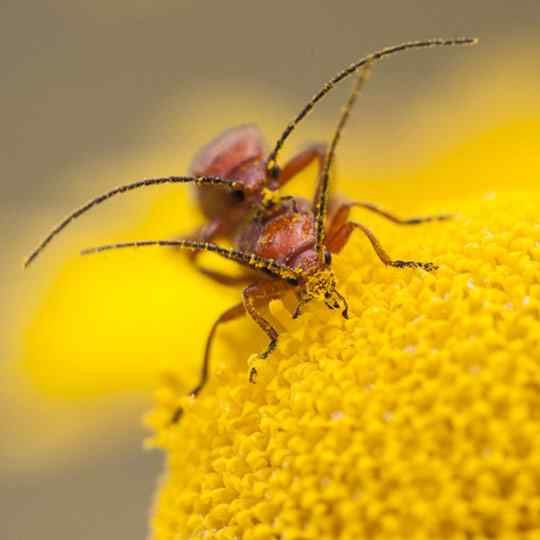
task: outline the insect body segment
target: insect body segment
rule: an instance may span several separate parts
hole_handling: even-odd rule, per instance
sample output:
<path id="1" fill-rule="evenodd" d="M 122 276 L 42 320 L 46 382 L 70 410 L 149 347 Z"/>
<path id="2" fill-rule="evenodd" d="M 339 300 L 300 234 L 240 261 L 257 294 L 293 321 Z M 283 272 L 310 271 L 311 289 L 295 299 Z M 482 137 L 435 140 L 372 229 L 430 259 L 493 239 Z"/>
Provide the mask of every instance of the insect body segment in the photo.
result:
<path id="1" fill-rule="evenodd" d="M 279 333 L 260 311 L 262 307 L 292 291 L 299 299 L 292 318 L 299 316 L 310 301 L 322 301 L 330 310 L 340 309 L 344 318 L 350 317 L 346 298 L 339 292 L 332 266 L 332 254 L 342 251 L 354 231 L 364 233 L 382 264 L 398 268 L 410 267 L 430 271 L 437 269 L 434 263 L 392 259 L 369 228 L 358 222 L 349 219 L 351 209 L 357 207 L 373 212 L 399 225 L 412 225 L 448 219 L 449 215 L 401 218 L 369 202 L 340 200 L 331 191 L 331 170 L 339 140 L 356 100 L 373 64 L 381 58 L 407 49 L 437 46 L 473 44 L 477 41 L 466 37 L 448 40 L 438 39 L 406 43 L 378 51 L 350 65 L 322 87 L 286 128 L 267 157 L 263 137 L 255 125 L 244 125 L 226 130 L 197 153 L 191 165 L 190 176 L 147 179 L 120 186 L 94 199 L 71 214 L 48 235 L 26 261 L 26 267 L 38 256 L 54 237 L 79 216 L 112 197 L 142 187 L 170 183 L 193 183 L 201 211 L 208 221 L 190 235 L 170 240 L 147 240 L 106 245 L 83 250 L 83 255 L 122 248 L 159 246 L 186 250 L 192 262 L 199 271 L 221 284 L 250 283 L 242 292 L 242 301 L 222 313 L 214 323 L 207 339 L 199 381 L 189 394 L 196 397 L 207 383 L 213 339 L 220 325 L 247 314 L 269 338 L 268 347 L 259 355 L 265 359 L 277 346 Z M 285 141 L 294 129 L 322 98 L 339 82 L 352 74 L 357 74 L 352 90 L 340 116 L 330 144 L 316 144 L 295 155 L 281 168 L 277 163 L 277 157 Z M 282 197 L 278 190 L 314 161 L 318 164 L 318 179 L 312 202 L 296 197 Z M 244 270 L 241 276 L 231 276 L 200 266 L 196 257 L 205 251 L 239 263 Z M 215 242 L 222 239 L 228 241 L 233 247 L 223 247 Z M 183 413 L 178 408 L 171 421 L 176 422 Z M 254 383 L 256 371 L 251 370 L 249 380 Z"/>
<path id="2" fill-rule="evenodd" d="M 232 207 L 241 203 L 250 195 L 260 195 L 265 175 L 265 145 L 262 135 L 257 127 L 253 125 L 243 125 L 233 128 L 227 129 L 198 152 L 192 162 L 189 173 L 195 176 L 218 176 L 224 178 L 233 178 L 238 182 L 239 190 L 230 192 L 212 189 L 210 186 L 196 185 L 195 190 L 200 209 L 209 220 L 223 218 L 226 211 Z"/>

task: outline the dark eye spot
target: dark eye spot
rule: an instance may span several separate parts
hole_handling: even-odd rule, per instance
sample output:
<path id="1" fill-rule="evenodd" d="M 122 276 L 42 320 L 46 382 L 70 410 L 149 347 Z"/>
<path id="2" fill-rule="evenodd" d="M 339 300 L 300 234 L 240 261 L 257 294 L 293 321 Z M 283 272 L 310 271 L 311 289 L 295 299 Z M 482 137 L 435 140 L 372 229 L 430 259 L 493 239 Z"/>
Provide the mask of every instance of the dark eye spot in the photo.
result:
<path id="1" fill-rule="evenodd" d="M 330 265 L 332 261 L 332 257 L 330 252 L 329 251 L 325 251 L 324 260 L 325 258 L 325 263 L 326 265 Z"/>
<path id="2" fill-rule="evenodd" d="M 245 197 L 244 192 L 240 190 L 233 190 L 231 193 L 231 195 L 236 202 L 240 202 L 244 201 Z"/>
<path id="3" fill-rule="evenodd" d="M 281 170 L 279 166 L 278 165 L 274 165 L 269 171 L 269 175 L 272 179 L 276 179 L 280 176 L 281 172 Z"/>

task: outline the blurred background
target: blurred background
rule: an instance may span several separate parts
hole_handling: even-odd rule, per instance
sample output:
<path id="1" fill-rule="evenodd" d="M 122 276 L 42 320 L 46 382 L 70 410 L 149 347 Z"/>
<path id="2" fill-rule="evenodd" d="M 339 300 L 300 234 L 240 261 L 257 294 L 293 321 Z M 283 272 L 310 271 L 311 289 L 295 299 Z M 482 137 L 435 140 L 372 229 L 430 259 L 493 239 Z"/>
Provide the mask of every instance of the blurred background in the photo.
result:
<path id="1" fill-rule="evenodd" d="M 93 397 L 92 413 L 88 413 L 87 397 L 62 396 L 63 402 L 45 417 L 24 383 L 18 387 L 11 369 L 24 354 L 24 336 L 53 278 L 88 231 L 104 240 L 110 227 L 127 226 L 149 212 L 156 192 L 133 197 L 86 219 L 52 246 L 41 263 L 23 275 L 21 260 L 55 222 L 86 199 L 112 186 L 139 178 L 185 173 L 194 152 L 222 129 L 245 122 L 257 122 L 271 142 L 316 89 L 341 68 L 373 50 L 404 41 L 434 37 L 477 36 L 481 41 L 477 49 L 440 49 L 402 55 L 376 68 L 366 91 L 366 102 L 349 127 L 339 158 L 382 177 L 419 155 L 438 151 L 472 127 L 467 124 L 479 111 L 495 120 L 502 112 L 490 96 L 477 96 L 478 83 L 489 93 L 490 82 L 480 78 L 501 73 L 494 66 L 499 58 L 520 61 L 513 51 L 525 51 L 538 61 L 540 6 L 537 0 L 474 2 L 464 0 L 393 2 L 299 0 L 295 2 L 161 0 L 69 2 L 64 0 L 30 3 L 3 0 L 0 24 L 0 59 L 4 74 L 0 91 L 1 142 L 0 221 L 3 243 L 0 255 L 0 359 L 7 374 L 0 386 L 2 411 L 0 484 L 2 537 L 8 539 L 144 539 L 153 492 L 163 465 L 160 453 L 142 451 L 143 432 L 139 418 L 151 401 L 151 384 L 131 383 Z M 335 123 L 336 108 L 350 87 L 345 83 L 290 140 L 287 154 L 311 140 L 327 138 Z M 46 370 L 51 352 L 45 345 L 36 345 Z"/>

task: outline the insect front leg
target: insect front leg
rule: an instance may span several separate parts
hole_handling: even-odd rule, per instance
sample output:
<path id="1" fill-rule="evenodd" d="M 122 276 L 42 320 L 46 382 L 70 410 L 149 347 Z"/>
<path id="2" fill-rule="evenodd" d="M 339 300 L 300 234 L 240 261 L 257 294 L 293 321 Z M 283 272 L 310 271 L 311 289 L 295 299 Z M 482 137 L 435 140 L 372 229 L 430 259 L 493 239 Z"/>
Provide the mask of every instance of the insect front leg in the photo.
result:
<path id="1" fill-rule="evenodd" d="M 290 285 L 285 282 L 277 280 L 267 280 L 252 284 L 243 291 L 243 300 L 245 309 L 249 316 L 254 320 L 270 339 L 268 346 L 259 356 L 264 359 L 276 348 L 279 334 L 269 321 L 258 311 L 258 308 L 266 304 L 270 301 L 282 297 L 290 289 Z M 255 368 L 251 368 L 249 379 L 253 383 L 257 373 Z"/>
<path id="2" fill-rule="evenodd" d="M 421 268 L 426 271 L 432 271 L 438 268 L 434 263 L 428 262 L 409 261 L 401 260 L 393 260 L 382 246 L 371 230 L 358 222 L 348 221 L 351 205 L 351 203 L 345 203 L 340 206 L 336 212 L 330 224 L 327 239 L 327 246 L 330 251 L 334 253 L 339 253 L 347 243 L 353 230 L 357 229 L 362 231 L 367 237 L 379 258 L 385 265 L 399 268 L 408 267 L 412 267 Z"/>
<path id="3" fill-rule="evenodd" d="M 189 395 L 195 397 L 200 393 L 208 381 L 209 368 L 211 351 L 214 338 L 220 324 L 239 318 L 245 314 L 244 303 L 239 303 L 226 310 L 214 321 L 207 339 L 206 345 L 198 383 L 196 385 L 188 394 Z M 173 414 L 171 421 L 172 423 L 176 423 L 181 417 L 183 410 L 179 407 Z"/>

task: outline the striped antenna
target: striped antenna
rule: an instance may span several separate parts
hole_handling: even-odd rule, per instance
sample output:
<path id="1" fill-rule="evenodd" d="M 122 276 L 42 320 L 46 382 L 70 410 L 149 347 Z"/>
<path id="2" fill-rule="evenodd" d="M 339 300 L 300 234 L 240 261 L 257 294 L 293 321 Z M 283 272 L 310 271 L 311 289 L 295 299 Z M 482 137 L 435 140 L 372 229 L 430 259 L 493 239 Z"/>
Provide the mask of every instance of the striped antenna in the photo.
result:
<path id="1" fill-rule="evenodd" d="M 301 269 L 293 269 L 272 259 L 264 258 L 252 253 L 222 247 L 212 243 L 192 240 L 144 240 L 140 241 L 109 244 L 85 249 L 80 253 L 83 255 L 89 255 L 111 250 L 130 248 L 136 248 L 157 246 L 164 247 L 173 247 L 199 251 L 206 251 L 215 253 L 224 258 L 237 262 L 254 270 L 263 272 L 288 281 L 295 286 L 302 274 Z"/>
<path id="2" fill-rule="evenodd" d="M 341 71 L 321 88 L 303 108 L 298 114 L 287 126 L 277 141 L 274 148 L 267 158 L 266 168 L 267 172 L 266 177 L 266 188 L 270 180 L 278 176 L 280 171 L 277 161 L 279 153 L 284 143 L 299 123 L 303 120 L 319 101 L 327 95 L 338 83 L 352 74 L 367 64 L 371 64 L 383 58 L 408 49 L 441 46 L 474 45 L 479 41 L 475 38 L 462 37 L 464 38 L 442 39 L 433 39 L 408 42 L 379 50 L 353 63 Z"/>
<path id="3" fill-rule="evenodd" d="M 242 184 L 233 180 L 224 179 L 220 177 L 208 176 L 195 177 L 193 176 L 172 176 L 165 177 L 139 180 L 113 189 L 93 199 L 79 208 L 68 216 L 52 230 L 49 234 L 30 255 L 23 264 L 26 269 L 41 253 L 50 242 L 64 229 L 73 221 L 96 206 L 117 195 L 131 191 L 140 188 L 171 183 L 193 183 L 197 185 L 216 185 L 223 186 L 232 190 L 243 190 Z"/>
<path id="4" fill-rule="evenodd" d="M 361 90 L 369 75 L 370 67 L 370 63 L 364 65 L 356 78 L 350 95 L 343 109 L 326 156 L 325 163 L 317 193 L 317 198 L 314 209 L 315 215 L 316 249 L 322 263 L 324 263 L 325 255 L 325 237 L 326 235 L 325 226 L 328 204 L 329 193 L 330 175 L 331 168 L 334 160 L 337 146 L 344 128 L 350 116 L 352 109 Z"/>

